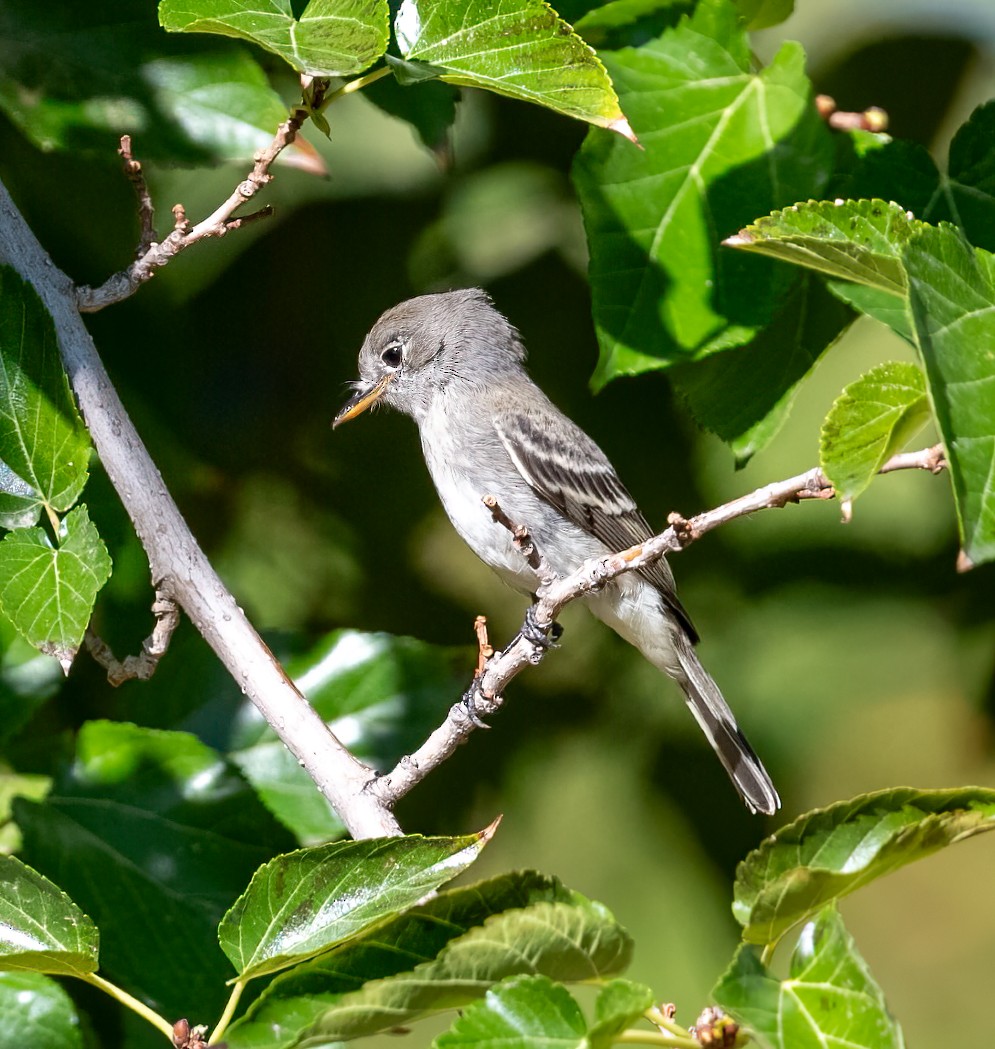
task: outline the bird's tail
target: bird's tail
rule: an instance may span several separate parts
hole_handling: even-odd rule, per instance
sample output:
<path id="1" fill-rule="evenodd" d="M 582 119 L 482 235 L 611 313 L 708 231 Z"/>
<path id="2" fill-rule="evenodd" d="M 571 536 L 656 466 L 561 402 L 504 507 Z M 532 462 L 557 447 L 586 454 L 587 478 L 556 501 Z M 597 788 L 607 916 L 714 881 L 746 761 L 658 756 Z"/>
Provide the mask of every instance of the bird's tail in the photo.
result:
<path id="1" fill-rule="evenodd" d="M 780 799 L 768 773 L 738 726 L 731 710 L 725 701 L 718 687 L 699 661 L 690 640 L 682 630 L 677 630 L 672 640 L 684 675 L 677 678 L 685 694 L 687 704 L 750 811 L 771 815 L 780 807 Z"/>

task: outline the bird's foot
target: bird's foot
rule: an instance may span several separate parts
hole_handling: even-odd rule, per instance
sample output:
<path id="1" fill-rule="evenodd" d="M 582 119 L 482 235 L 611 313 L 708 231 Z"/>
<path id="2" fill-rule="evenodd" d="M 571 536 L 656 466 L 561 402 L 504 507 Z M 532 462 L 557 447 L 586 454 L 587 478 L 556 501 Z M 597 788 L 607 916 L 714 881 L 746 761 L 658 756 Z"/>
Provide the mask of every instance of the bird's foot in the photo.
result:
<path id="1" fill-rule="evenodd" d="M 518 635 L 542 650 L 547 650 L 556 645 L 563 633 L 562 625 L 554 621 L 549 627 L 542 627 L 536 622 L 534 610 L 534 606 L 530 606 L 526 611 L 522 627 Z"/>
<path id="2" fill-rule="evenodd" d="M 474 680 L 470 687 L 465 691 L 460 701 L 465 713 L 466 718 L 477 728 L 486 729 L 492 727 L 484 721 L 478 712 L 476 702 L 476 696 L 479 689 L 479 677 L 475 676 Z"/>

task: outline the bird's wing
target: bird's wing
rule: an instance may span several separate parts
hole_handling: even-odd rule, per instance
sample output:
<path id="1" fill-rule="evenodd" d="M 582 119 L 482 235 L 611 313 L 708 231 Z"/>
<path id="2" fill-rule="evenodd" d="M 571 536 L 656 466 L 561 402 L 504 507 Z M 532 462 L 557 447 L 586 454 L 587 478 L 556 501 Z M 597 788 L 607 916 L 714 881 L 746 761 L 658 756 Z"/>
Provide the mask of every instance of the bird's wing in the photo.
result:
<path id="1" fill-rule="evenodd" d="M 533 490 L 575 524 L 596 538 L 613 552 L 619 552 L 650 538 L 654 533 L 605 455 L 593 440 L 565 416 L 532 409 L 528 411 L 504 412 L 495 416 L 494 425 L 499 437 L 517 469 Z M 699 639 L 687 613 L 677 598 L 672 574 L 665 560 L 661 559 L 638 572 L 656 587 L 693 642 Z"/>

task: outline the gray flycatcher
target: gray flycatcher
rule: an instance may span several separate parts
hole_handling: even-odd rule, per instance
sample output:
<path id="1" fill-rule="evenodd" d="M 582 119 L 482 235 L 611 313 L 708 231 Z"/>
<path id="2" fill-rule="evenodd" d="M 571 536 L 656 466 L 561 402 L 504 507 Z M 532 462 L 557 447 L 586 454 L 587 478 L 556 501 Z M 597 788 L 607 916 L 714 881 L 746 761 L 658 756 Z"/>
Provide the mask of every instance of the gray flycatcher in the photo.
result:
<path id="1" fill-rule="evenodd" d="M 333 422 L 335 427 L 381 402 L 412 416 L 419 428 L 424 456 L 441 501 L 455 529 L 478 556 L 516 590 L 531 596 L 537 581 L 506 529 L 496 524 L 481 497 L 492 494 L 512 521 L 525 525 L 553 571 L 565 577 L 586 560 L 626 550 L 654 534 L 603 452 L 586 434 L 556 408 L 524 371 L 525 349 L 519 335 L 482 290 L 474 289 L 415 297 L 384 312 L 367 335 L 359 354 L 359 382 Z M 772 815 L 781 803 L 771 779 L 738 726 L 717 685 L 703 667 L 692 647 L 699 637 L 678 598 L 670 567 L 662 558 L 650 566 L 622 575 L 585 601 L 593 613 L 681 686 L 689 707 L 749 809 Z"/>

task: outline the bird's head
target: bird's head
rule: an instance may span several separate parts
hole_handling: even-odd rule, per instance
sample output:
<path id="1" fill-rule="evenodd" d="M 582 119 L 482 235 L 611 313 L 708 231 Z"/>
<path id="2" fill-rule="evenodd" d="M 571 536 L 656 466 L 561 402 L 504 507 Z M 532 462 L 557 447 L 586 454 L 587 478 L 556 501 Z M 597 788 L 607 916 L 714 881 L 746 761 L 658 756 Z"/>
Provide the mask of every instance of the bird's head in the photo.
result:
<path id="1" fill-rule="evenodd" d="M 353 418 L 380 402 L 420 419 L 427 412 L 435 397 L 455 384 L 484 384 L 501 374 L 521 367 L 525 351 L 517 332 L 493 306 L 488 295 L 478 288 L 414 297 L 384 312 L 365 338 L 358 360 L 360 379 L 354 383 L 355 392 L 335 416 L 333 428 Z"/>

